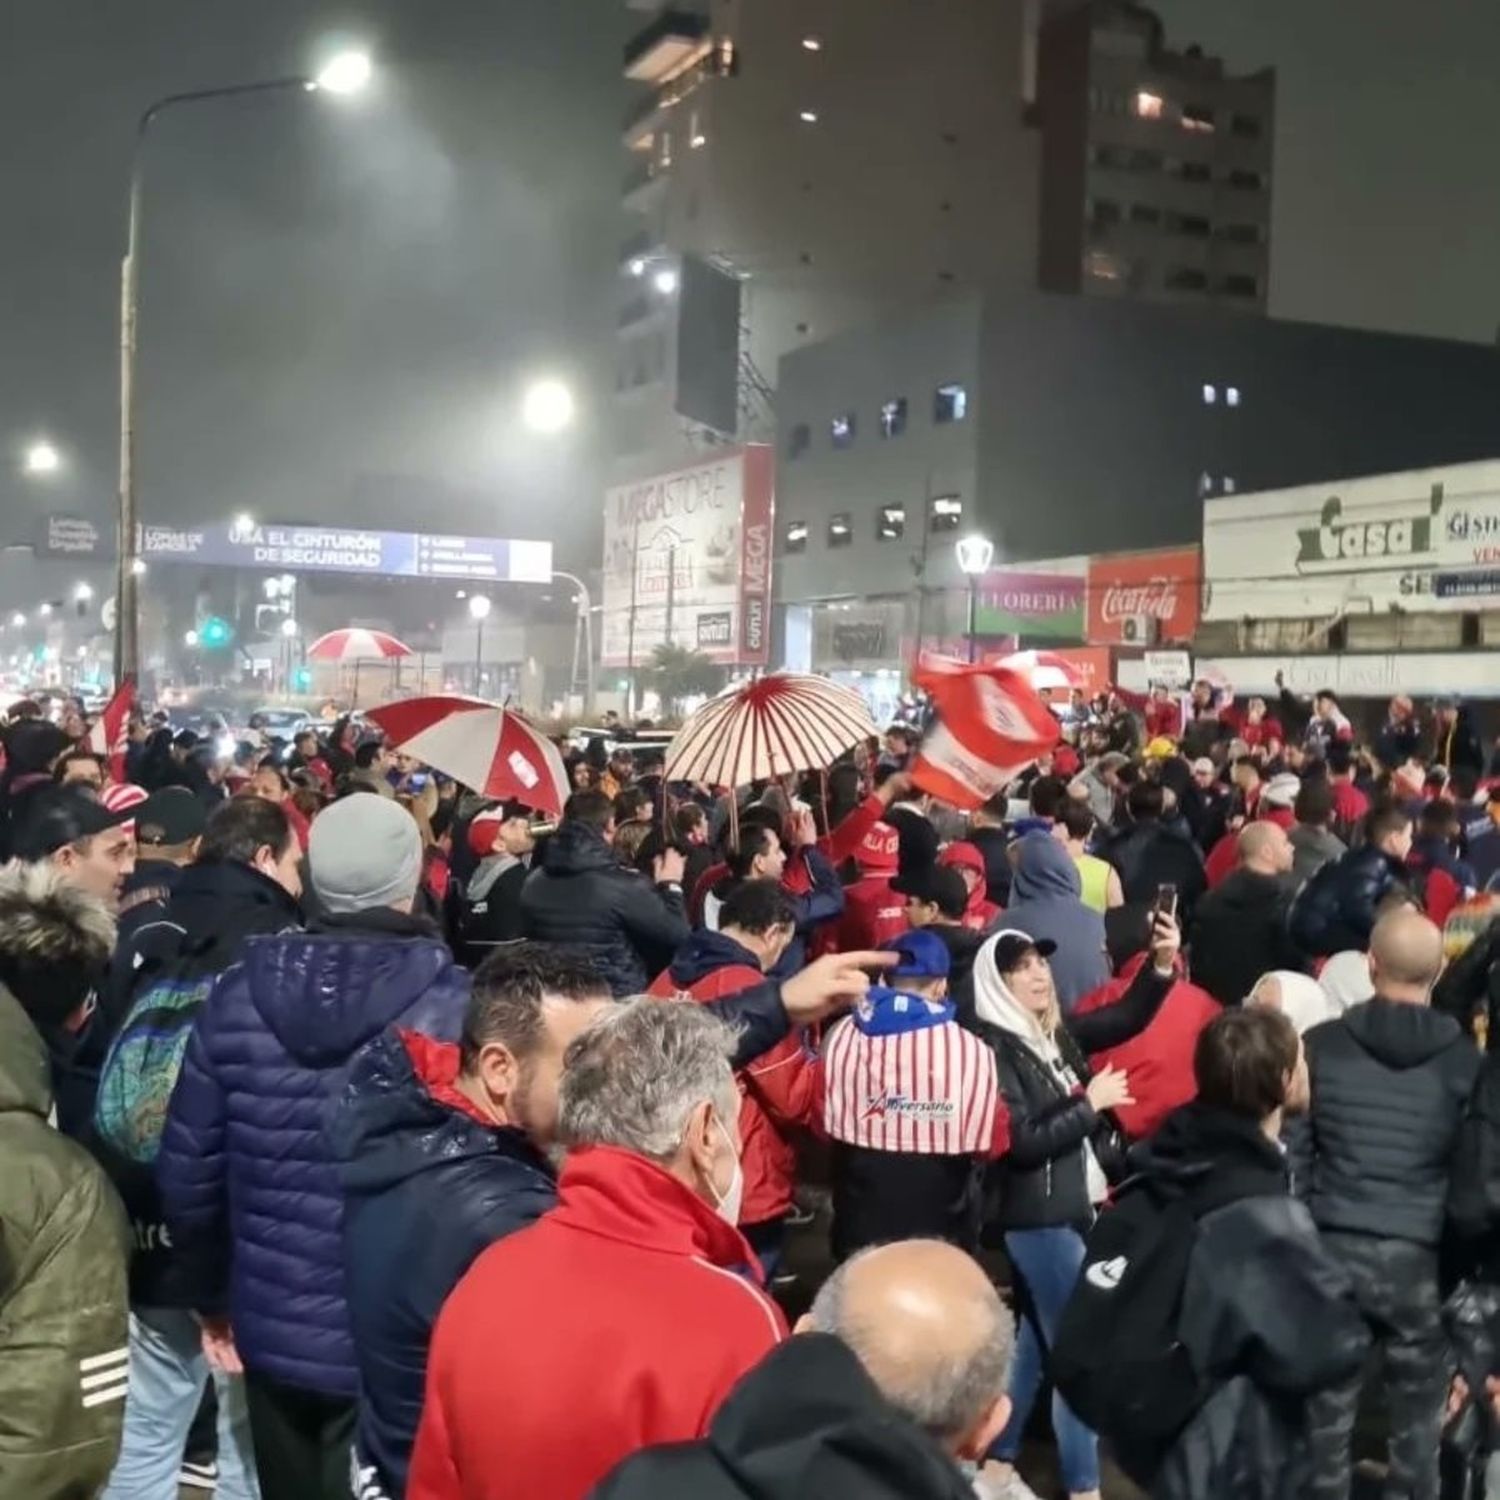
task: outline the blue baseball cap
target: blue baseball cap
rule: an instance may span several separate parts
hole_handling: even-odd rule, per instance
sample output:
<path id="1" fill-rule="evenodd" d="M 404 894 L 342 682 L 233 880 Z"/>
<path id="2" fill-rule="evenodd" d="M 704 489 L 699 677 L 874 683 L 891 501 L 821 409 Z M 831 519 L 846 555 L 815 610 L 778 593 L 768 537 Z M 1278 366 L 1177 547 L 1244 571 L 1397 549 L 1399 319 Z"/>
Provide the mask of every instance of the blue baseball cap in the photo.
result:
<path id="1" fill-rule="evenodd" d="M 885 945 L 886 950 L 902 954 L 901 960 L 888 973 L 891 978 L 948 978 L 950 971 L 950 957 L 948 948 L 938 936 L 925 930 L 913 930 L 901 934 Z"/>

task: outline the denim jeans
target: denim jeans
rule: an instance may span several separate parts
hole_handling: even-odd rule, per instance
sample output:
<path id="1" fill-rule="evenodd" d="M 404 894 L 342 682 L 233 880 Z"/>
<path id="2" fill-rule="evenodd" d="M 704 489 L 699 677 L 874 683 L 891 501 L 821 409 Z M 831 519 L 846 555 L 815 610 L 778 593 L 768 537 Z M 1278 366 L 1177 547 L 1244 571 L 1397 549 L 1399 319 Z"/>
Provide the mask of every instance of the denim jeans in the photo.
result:
<path id="1" fill-rule="evenodd" d="M 1020 1319 L 1010 1385 L 1013 1409 L 1006 1427 L 990 1449 L 989 1457 L 1013 1465 L 1043 1378 L 1046 1353 L 1083 1264 L 1085 1247 L 1083 1237 L 1069 1227 L 1006 1231 L 1005 1246 L 1016 1276 L 1025 1286 L 1029 1308 Z M 1098 1490 L 1100 1478 L 1096 1435 L 1076 1416 L 1061 1397 L 1054 1393 L 1052 1407 L 1053 1430 L 1058 1444 L 1061 1475 L 1066 1489 L 1072 1494 Z"/>
<path id="2" fill-rule="evenodd" d="M 211 1372 L 201 1349 L 199 1325 L 188 1310 L 136 1308 L 130 1314 L 128 1387 L 121 1452 L 101 1500 L 159 1500 L 176 1495 L 185 1442 Z M 259 1500 L 251 1447 L 243 1379 L 212 1371 L 217 1397 L 218 1475 L 214 1500 Z"/>

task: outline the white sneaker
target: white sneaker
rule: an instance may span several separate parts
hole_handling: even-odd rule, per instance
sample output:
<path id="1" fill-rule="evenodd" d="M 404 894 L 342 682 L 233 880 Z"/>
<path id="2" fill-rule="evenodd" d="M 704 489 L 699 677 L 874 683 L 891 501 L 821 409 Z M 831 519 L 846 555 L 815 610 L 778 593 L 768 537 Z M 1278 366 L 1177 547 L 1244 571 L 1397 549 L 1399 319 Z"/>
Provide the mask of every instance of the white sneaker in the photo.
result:
<path id="1" fill-rule="evenodd" d="M 1041 1500 L 1020 1475 L 1019 1471 L 1013 1469 L 1002 1479 L 998 1465 L 987 1464 L 977 1477 L 975 1483 L 976 1495 L 982 1500 Z"/>

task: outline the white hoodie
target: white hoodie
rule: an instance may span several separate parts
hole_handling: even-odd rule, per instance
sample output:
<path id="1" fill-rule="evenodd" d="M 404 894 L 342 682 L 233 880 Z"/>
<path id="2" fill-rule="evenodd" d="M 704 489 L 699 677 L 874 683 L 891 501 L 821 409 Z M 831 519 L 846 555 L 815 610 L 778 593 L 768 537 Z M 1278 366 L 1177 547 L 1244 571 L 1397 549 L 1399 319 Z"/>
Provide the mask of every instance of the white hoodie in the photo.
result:
<path id="1" fill-rule="evenodd" d="M 1063 1056 L 1054 1037 L 1047 1034 L 1038 1017 L 1021 1004 L 997 971 L 994 952 L 999 939 L 1007 935 L 1023 938 L 1029 944 L 1034 940 L 1015 929 L 1000 929 L 989 938 L 977 953 L 973 968 L 973 977 L 976 1013 L 981 1020 L 1017 1038 L 1039 1061 L 1054 1079 L 1063 1093 L 1071 1096 L 1081 1089 L 1081 1080 Z M 1089 1202 L 1096 1204 L 1103 1202 L 1108 1194 L 1108 1181 L 1090 1141 L 1085 1140 L 1083 1148 Z"/>

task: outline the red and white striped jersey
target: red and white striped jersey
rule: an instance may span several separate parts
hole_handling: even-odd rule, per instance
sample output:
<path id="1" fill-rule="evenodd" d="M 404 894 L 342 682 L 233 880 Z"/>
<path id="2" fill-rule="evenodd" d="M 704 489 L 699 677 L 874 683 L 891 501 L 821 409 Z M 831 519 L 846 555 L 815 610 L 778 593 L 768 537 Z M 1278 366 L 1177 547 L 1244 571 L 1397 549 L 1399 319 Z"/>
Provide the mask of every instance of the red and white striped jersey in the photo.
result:
<path id="1" fill-rule="evenodd" d="M 832 1139 L 867 1149 L 927 1155 L 991 1155 L 1000 1137 L 996 1116 L 1002 1110 L 994 1055 L 985 1043 L 953 1021 L 894 1034 L 872 1035 L 860 1029 L 850 1017 L 835 1026 L 824 1042 L 825 1129 Z"/>

